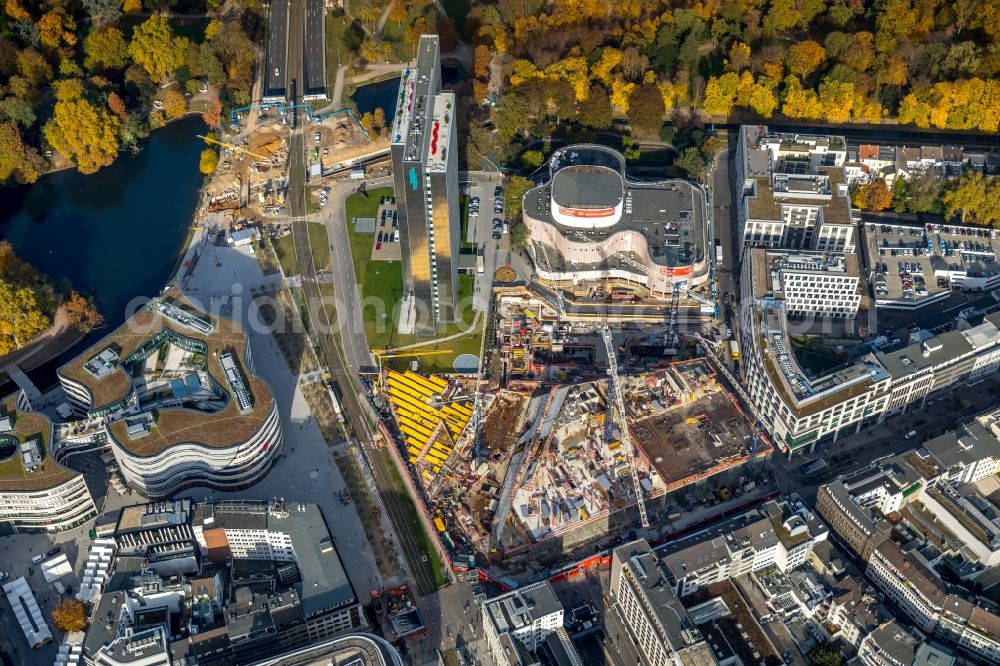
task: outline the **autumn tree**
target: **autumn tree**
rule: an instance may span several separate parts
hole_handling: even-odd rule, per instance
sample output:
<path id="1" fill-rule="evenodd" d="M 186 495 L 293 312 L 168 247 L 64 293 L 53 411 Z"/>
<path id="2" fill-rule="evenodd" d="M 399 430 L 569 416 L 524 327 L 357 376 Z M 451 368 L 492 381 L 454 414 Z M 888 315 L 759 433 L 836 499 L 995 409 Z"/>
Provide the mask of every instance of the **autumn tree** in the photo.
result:
<path id="1" fill-rule="evenodd" d="M 374 115 L 370 112 L 365 112 L 361 117 L 359 121 L 363 129 L 370 135 L 374 134 L 375 126 L 374 119 Z"/>
<path id="2" fill-rule="evenodd" d="M 50 320 L 43 310 L 34 290 L 28 286 L 18 286 L 6 279 L 0 279 L 0 357 L 22 347 L 36 337 L 49 326 Z"/>
<path id="3" fill-rule="evenodd" d="M 121 0 L 82 0 L 82 5 L 84 10 L 91 18 L 94 24 L 98 26 L 115 22 L 121 17 L 123 9 Z"/>
<path id="4" fill-rule="evenodd" d="M 800 78 L 805 78 L 815 71 L 824 61 L 826 57 L 824 47 L 813 40 L 807 40 L 790 46 L 785 57 L 789 71 Z"/>
<path id="5" fill-rule="evenodd" d="M 79 601 L 75 599 L 66 599 L 53 609 L 52 613 L 53 623 L 61 630 L 68 633 L 83 631 L 87 626 L 87 618 L 83 604 Z"/>
<path id="6" fill-rule="evenodd" d="M 213 128 L 217 126 L 221 120 L 222 109 L 222 105 L 220 101 L 217 97 L 213 97 L 208 103 L 205 111 L 203 112 L 202 117 L 204 121 L 209 128 Z"/>
<path id="7" fill-rule="evenodd" d="M 656 137 L 663 122 L 665 110 L 664 100 L 661 92 L 655 84 L 643 84 L 632 93 L 629 98 L 629 106 L 627 114 L 630 126 L 637 135 L 643 138 L 651 138 Z"/>
<path id="8" fill-rule="evenodd" d="M 155 14 L 146 21 L 135 28 L 129 48 L 133 61 L 143 67 L 154 81 L 164 81 L 184 63 L 189 41 L 185 38 L 175 36 L 171 27 L 164 17 Z"/>
<path id="9" fill-rule="evenodd" d="M 110 27 L 103 30 L 92 30 L 84 40 L 85 66 L 89 69 L 96 69 L 100 67 L 111 69 L 122 69 L 129 64 L 129 47 L 121 30 L 116 27 Z"/>
<path id="10" fill-rule="evenodd" d="M 163 109 L 167 119 L 172 119 L 180 117 L 186 112 L 187 106 L 186 100 L 183 94 L 175 90 L 170 90 L 165 95 L 163 101 Z"/>
<path id="11" fill-rule="evenodd" d="M 809 661 L 812 666 L 840 666 L 843 662 L 840 652 L 835 643 L 827 641 L 819 644 L 812 648 L 807 654 Z"/>
<path id="12" fill-rule="evenodd" d="M 199 168 L 200 172 L 205 175 L 210 175 L 215 172 L 219 161 L 218 154 L 213 148 L 206 148 L 200 153 Z"/>
<path id="13" fill-rule="evenodd" d="M 532 168 L 540 166 L 544 160 L 544 156 L 542 152 L 538 150 L 528 150 L 521 154 L 521 160 L 524 165 Z"/>
<path id="14" fill-rule="evenodd" d="M 765 34 L 772 35 L 789 30 L 797 25 L 802 19 L 802 14 L 799 10 L 795 0 L 773 0 L 769 10 L 764 18 L 763 26 Z"/>
<path id="15" fill-rule="evenodd" d="M 108 100 L 107 101 L 109 109 L 122 121 L 126 118 L 127 112 L 124 102 L 120 96 L 116 92 L 112 91 L 108 96 Z"/>
<path id="16" fill-rule="evenodd" d="M 701 181 L 705 179 L 707 172 L 707 162 L 697 147 L 689 147 L 682 152 L 677 158 L 675 162 L 675 166 L 682 170 L 689 179 Z"/>
<path id="17" fill-rule="evenodd" d="M 0 122 L 0 183 L 6 183 L 12 178 L 19 183 L 30 183 L 36 181 L 39 175 L 31 157 L 31 149 L 24 143 L 23 138 L 17 126 L 11 121 Z"/>
<path id="18" fill-rule="evenodd" d="M 874 211 L 881 211 L 889 208 L 892 204 L 893 196 L 885 181 L 881 179 L 876 179 L 870 183 L 859 185 L 855 190 L 852 197 L 852 202 L 856 208 Z"/>
<path id="19" fill-rule="evenodd" d="M 355 14 L 357 19 L 365 23 L 373 24 L 378 18 L 382 10 L 374 3 L 363 3 Z"/>
<path id="20" fill-rule="evenodd" d="M 703 106 L 707 114 L 717 116 L 728 116 L 732 110 L 741 78 L 735 73 L 729 72 L 719 77 L 711 77 L 706 85 Z"/>
<path id="21" fill-rule="evenodd" d="M 139 14 L 142 10 L 142 0 L 124 0 L 122 9 L 124 13 L 129 14 Z"/>
<path id="22" fill-rule="evenodd" d="M 476 45 L 473 55 L 473 74 L 476 79 L 483 81 L 488 80 L 490 73 L 490 66 L 492 57 L 487 46 L 483 44 Z"/>
<path id="23" fill-rule="evenodd" d="M 42 54 L 32 48 L 20 50 L 17 56 L 18 69 L 22 76 L 33 86 L 38 86 L 51 80 L 53 75 L 53 71 L 51 66 Z"/>
<path id="24" fill-rule="evenodd" d="M 770 118 L 773 113 L 778 106 L 778 100 L 774 91 L 775 83 L 766 77 L 762 76 L 756 79 L 750 86 L 748 94 L 747 106 L 758 115 L 763 118 Z"/>
<path id="25" fill-rule="evenodd" d="M 578 105 L 578 119 L 580 123 L 588 127 L 602 129 L 610 126 L 613 118 L 613 113 L 607 89 L 599 85 L 592 85 L 587 98 Z"/>
<path id="26" fill-rule="evenodd" d="M 70 46 L 76 44 L 76 22 L 63 7 L 55 7 L 43 15 L 37 22 L 41 46 L 54 50 L 64 44 Z"/>
<path id="27" fill-rule="evenodd" d="M 70 324 L 79 331 L 85 333 L 95 329 L 103 323 L 103 317 L 97 308 L 93 300 L 87 298 L 75 291 L 71 291 L 68 297 L 63 304 L 64 310 L 68 316 Z"/>
<path id="28" fill-rule="evenodd" d="M 971 222 L 983 225 L 997 224 L 1000 220 L 1000 178 L 993 176 L 984 177 L 980 172 L 967 172 L 957 182 L 942 193 L 941 198 L 946 216 L 950 218 L 960 214 L 962 223 Z"/>
<path id="29" fill-rule="evenodd" d="M 388 19 L 400 26 L 403 21 L 407 19 L 408 13 L 406 6 L 402 0 L 394 0 L 393 5 L 389 12 Z"/>
<path id="30" fill-rule="evenodd" d="M 75 99 L 56 102 L 52 119 L 43 128 L 44 137 L 53 147 L 65 157 L 73 159 L 81 173 L 89 174 L 111 164 L 118 155 L 117 131 L 120 123 L 118 119 L 103 109 L 95 106 L 85 99 Z"/>
<path id="31" fill-rule="evenodd" d="M 795 76 L 788 76 L 785 81 L 785 95 L 782 107 L 782 113 L 791 118 L 819 119 L 823 117 L 824 112 L 815 91 L 803 88 L 800 81 Z"/>
<path id="32" fill-rule="evenodd" d="M 0 100 L 0 118 L 5 118 L 14 121 L 25 129 L 31 128 L 37 119 L 34 109 L 31 103 L 27 100 L 16 97 L 8 97 Z"/>
<path id="33" fill-rule="evenodd" d="M 730 47 L 728 62 L 727 60 L 727 67 L 731 70 L 738 73 L 750 66 L 751 62 L 751 50 L 748 44 L 736 41 Z"/>
<path id="34" fill-rule="evenodd" d="M 515 175 L 508 179 L 504 192 L 505 209 L 509 218 L 514 219 L 519 218 L 521 214 L 523 206 L 523 196 L 527 191 L 535 186 L 534 182 L 527 178 Z"/>

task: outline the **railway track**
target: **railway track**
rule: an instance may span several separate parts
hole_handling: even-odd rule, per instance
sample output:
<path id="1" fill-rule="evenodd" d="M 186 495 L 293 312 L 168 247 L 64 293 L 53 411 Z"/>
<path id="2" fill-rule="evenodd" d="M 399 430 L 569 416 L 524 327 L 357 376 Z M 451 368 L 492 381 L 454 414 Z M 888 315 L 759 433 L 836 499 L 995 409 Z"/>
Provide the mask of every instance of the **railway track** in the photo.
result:
<path id="1" fill-rule="evenodd" d="M 292 132 L 289 143 L 289 209 L 294 249 L 307 311 L 323 362 L 342 388 L 344 412 L 349 435 L 360 445 L 372 471 L 378 494 L 394 532 L 394 540 L 402 550 L 418 593 L 422 595 L 434 592 L 437 588 L 433 576 L 429 570 L 430 560 L 415 537 L 405 502 L 413 500 L 407 497 L 400 497 L 384 458 L 374 449 L 368 419 L 358 397 L 361 388 L 356 376 L 348 370 L 334 339 L 332 326 L 317 281 L 305 215 L 306 184 L 305 179 L 305 146 L 303 130 L 297 129 Z"/>

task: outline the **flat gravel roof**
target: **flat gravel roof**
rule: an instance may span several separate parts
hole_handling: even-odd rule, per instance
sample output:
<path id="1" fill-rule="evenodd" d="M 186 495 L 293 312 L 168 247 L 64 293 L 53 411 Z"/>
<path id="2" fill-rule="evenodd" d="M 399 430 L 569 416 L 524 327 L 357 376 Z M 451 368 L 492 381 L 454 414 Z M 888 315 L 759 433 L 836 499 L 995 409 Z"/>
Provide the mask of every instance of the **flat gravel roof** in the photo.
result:
<path id="1" fill-rule="evenodd" d="M 552 180 L 552 192 L 555 202 L 564 207 L 594 208 L 613 207 L 619 204 L 623 197 L 623 184 L 620 175 L 612 170 L 603 167 L 583 166 L 570 166 L 562 169 L 556 173 Z"/>

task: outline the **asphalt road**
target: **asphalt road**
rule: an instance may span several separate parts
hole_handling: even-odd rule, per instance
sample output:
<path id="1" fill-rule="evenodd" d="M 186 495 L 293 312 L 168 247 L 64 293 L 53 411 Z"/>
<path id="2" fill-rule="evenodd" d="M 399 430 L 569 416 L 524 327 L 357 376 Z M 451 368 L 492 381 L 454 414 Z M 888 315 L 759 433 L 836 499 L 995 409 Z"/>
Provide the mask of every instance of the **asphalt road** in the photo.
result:
<path id="1" fill-rule="evenodd" d="M 365 331 L 358 287 L 355 274 L 348 229 L 350 221 L 346 220 L 345 201 L 356 189 L 357 183 L 334 184 L 328 196 L 329 203 L 324 209 L 322 219 L 327 229 L 332 258 L 331 272 L 335 289 L 335 327 L 339 332 L 347 368 L 353 372 L 370 368 L 376 364 L 370 353 Z M 369 190 L 391 184 L 391 177 L 366 182 Z"/>
<path id="2" fill-rule="evenodd" d="M 305 94 L 325 94 L 326 82 L 325 61 L 324 0 L 304 0 L 305 4 L 304 23 L 304 76 L 302 77 Z"/>
<path id="3" fill-rule="evenodd" d="M 268 39 L 265 62 L 265 86 L 264 95 L 282 94 L 286 91 L 288 71 L 288 44 L 290 0 L 274 0 L 271 4 L 269 15 L 269 24 Z"/>

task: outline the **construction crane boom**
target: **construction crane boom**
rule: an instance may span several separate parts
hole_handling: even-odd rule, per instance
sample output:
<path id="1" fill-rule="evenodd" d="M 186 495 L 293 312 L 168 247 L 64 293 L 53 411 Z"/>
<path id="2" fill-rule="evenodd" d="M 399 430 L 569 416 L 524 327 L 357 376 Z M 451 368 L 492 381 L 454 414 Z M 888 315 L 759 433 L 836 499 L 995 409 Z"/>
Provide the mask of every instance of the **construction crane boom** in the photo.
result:
<path id="1" fill-rule="evenodd" d="M 231 143 L 218 140 L 208 136 L 200 135 L 195 135 L 208 143 L 215 144 L 235 151 L 241 153 L 255 157 L 259 159 L 268 159 L 267 156 L 256 153 L 237 145 Z"/>
<path id="2" fill-rule="evenodd" d="M 615 408 L 618 412 L 623 444 L 627 453 L 633 481 L 637 504 L 640 513 L 641 525 L 645 528 L 650 527 L 636 462 L 636 457 L 627 422 L 624 402 L 619 379 L 616 352 L 614 348 L 610 327 L 606 325 L 601 332 L 607 351 L 609 363 L 609 384 L 614 402 Z"/>

